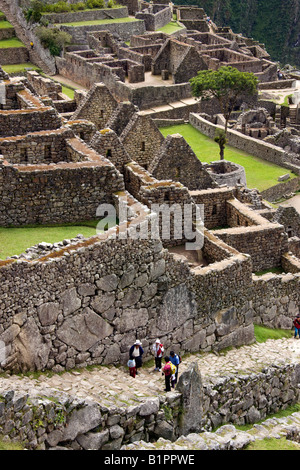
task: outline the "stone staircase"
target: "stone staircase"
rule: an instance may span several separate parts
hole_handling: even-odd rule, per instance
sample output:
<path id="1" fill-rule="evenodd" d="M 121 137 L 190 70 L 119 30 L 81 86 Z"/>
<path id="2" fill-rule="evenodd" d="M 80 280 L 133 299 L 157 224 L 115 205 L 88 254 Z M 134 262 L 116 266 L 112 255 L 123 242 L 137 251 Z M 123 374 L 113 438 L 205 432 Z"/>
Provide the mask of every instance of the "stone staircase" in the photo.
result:
<path id="1" fill-rule="evenodd" d="M 35 34 L 33 25 L 28 24 L 24 16 L 23 12 L 18 3 L 18 0 L 0 0 L 0 9 L 5 15 L 8 21 L 11 23 L 15 30 L 16 35 L 27 48 L 29 52 L 30 61 L 41 68 L 46 73 L 53 75 L 56 71 L 55 60 L 46 49 L 43 48 L 39 40 Z M 35 47 L 31 50 L 30 46 L 31 41 Z"/>
<path id="2" fill-rule="evenodd" d="M 300 130 L 300 123 L 297 123 L 297 106 L 294 105 L 289 107 L 289 122 L 290 126 L 298 130 Z"/>

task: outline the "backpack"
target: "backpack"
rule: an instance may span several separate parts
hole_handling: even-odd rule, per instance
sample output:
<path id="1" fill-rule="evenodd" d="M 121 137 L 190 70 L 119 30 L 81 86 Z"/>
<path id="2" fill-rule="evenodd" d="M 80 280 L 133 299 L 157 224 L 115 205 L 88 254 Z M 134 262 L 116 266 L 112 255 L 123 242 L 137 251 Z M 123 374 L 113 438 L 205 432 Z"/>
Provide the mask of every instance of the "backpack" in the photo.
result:
<path id="1" fill-rule="evenodd" d="M 163 371 L 166 376 L 170 376 L 172 374 L 172 370 L 171 365 L 172 365 L 170 362 L 168 363 L 164 366 Z"/>
<path id="2" fill-rule="evenodd" d="M 170 364 L 171 372 L 172 375 L 176 373 L 177 368 L 176 367 L 173 363 Z"/>

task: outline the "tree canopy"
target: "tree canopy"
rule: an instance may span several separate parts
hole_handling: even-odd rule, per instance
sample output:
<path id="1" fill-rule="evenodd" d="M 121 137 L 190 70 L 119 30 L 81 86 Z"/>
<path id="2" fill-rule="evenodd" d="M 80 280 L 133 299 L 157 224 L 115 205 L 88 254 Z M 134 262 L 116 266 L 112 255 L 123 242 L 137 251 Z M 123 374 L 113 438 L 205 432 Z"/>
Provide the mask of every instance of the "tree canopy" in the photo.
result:
<path id="1" fill-rule="evenodd" d="M 193 96 L 204 99 L 216 98 L 219 103 L 221 111 L 225 119 L 225 135 L 227 132 L 227 128 L 230 117 L 240 98 L 244 95 L 255 95 L 257 91 L 258 81 L 257 77 L 253 73 L 247 72 L 242 72 L 235 68 L 230 66 L 223 66 L 216 70 L 202 70 L 197 73 L 197 75 L 190 80 Z"/>

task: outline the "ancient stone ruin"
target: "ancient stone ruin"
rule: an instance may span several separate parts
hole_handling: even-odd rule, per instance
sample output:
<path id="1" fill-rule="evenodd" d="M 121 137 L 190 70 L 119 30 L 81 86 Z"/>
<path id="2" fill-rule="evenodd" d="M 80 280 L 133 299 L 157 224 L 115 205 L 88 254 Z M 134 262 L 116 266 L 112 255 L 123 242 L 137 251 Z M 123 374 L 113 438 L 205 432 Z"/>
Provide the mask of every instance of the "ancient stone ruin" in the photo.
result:
<path id="1" fill-rule="evenodd" d="M 73 45 L 55 61 L 57 74 L 82 86 L 74 94 L 74 99 L 66 99 L 60 84 L 33 71 L 21 76 L 10 76 L 0 69 L 0 227 L 71 223 L 102 218 L 111 209 L 114 223 L 107 229 L 102 225 L 89 239 L 81 236 L 51 244 L 41 243 L 15 256 L 0 260 L 0 372 L 13 374 L 31 371 L 50 371 L 54 374 L 95 366 L 126 366 L 129 346 L 138 338 L 142 341 L 145 361 L 152 358 L 152 343 L 159 337 L 167 350 L 173 349 L 184 354 L 213 352 L 217 354 L 226 348 L 250 345 L 255 341 L 254 323 L 289 329 L 300 305 L 300 215 L 292 208 L 274 208 L 269 204 L 283 189 L 271 188 L 268 197 L 247 186 L 244 168 L 228 161 L 201 162 L 185 139 L 177 133 L 163 137 L 159 124 L 187 122 L 211 138 L 223 122 L 217 102 L 197 102 L 192 96 L 189 81 L 198 71 L 229 65 L 255 74 L 263 85 L 277 80 L 277 69 L 262 45 L 209 23 L 204 11 L 197 7 L 173 7 L 183 28 L 174 36 L 156 30 L 171 20 L 173 11 L 167 3 L 141 2 L 140 8 L 134 2 L 124 2 L 138 23 L 116 30 L 65 26 L 69 19 L 62 15 L 57 22 L 72 35 Z M 215 405 L 225 408 L 224 396 L 236 386 L 229 378 L 213 389 L 203 382 L 197 365 L 192 364 L 182 376 L 176 391 L 165 398 L 151 397 L 135 408 L 132 403 L 121 411 L 97 404 L 74 402 L 70 411 L 67 402 L 47 404 L 43 397 L 37 416 L 52 423 L 36 436 L 34 425 L 15 431 L 32 447 L 57 448 L 61 443 L 83 449 L 118 449 L 139 439 L 149 440 L 163 436 L 172 441 L 184 434 L 209 430 L 226 422 L 254 422 L 287 403 L 294 404 L 298 401 L 299 366 L 281 367 L 280 382 L 288 384 L 289 397 L 283 385 L 277 388 L 277 369 L 270 368 L 261 373 L 261 380 L 271 377 L 272 389 L 279 390 L 266 405 L 257 394 L 250 406 L 238 413 L 232 404 L 225 418 Z M 300 174 L 299 151 L 293 138 L 286 141 L 271 114 L 257 98 L 243 97 L 229 128 L 229 143 L 252 154 Z M 10 404 L 25 417 L 27 396 L 18 399 L 7 390 L 0 408 L 0 432 L 5 429 Z M 256 376 L 245 382 L 239 377 L 239 398 L 256 387 Z M 191 224 L 187 229 L 182 214 L 189 207 Z M 54 421 L 61 412 L 69 423 Z M 293 191 L 300 190 L 299 176 L 293 183 Z M 168 420 L 162 418 L 162 410 L 171 412 Z M 163 209 L 167 211 L 168 224 L 162 215 Z"/>

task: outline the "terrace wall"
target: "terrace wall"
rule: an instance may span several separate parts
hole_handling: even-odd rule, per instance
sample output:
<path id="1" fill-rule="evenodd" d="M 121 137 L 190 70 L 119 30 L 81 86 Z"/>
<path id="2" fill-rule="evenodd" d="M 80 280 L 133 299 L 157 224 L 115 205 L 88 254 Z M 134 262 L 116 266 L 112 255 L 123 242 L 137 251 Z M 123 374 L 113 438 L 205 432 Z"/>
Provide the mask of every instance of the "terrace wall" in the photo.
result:
<path id="1" fill-rule="evenodd" d="M 49 13 L 43 14 L 43 18 L 51 23 L 57 23 L 55 24 L 64 23 L 72 23 L 86 21 L 104 20 L 128 17 L 128 10 L 126 6 L 118 8 L 106 9 L 96 9 L 85 11 L 70 12 L 60 13 Z"/>
<path id="2" fill-rule="evenodd" d="M 16 64 L 25 63 L 29 62 L 29 55 L 28 51 L 26 47 L 12 47 L 8 48 L 1 48 L 0 51 L 0 63 L 2 66 L 5 65 Z"/>

